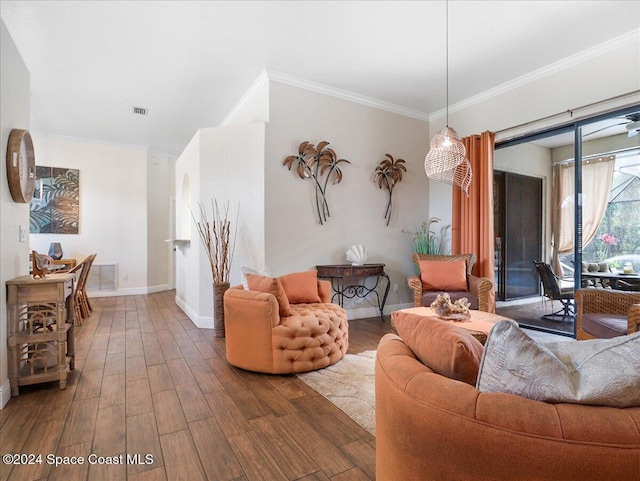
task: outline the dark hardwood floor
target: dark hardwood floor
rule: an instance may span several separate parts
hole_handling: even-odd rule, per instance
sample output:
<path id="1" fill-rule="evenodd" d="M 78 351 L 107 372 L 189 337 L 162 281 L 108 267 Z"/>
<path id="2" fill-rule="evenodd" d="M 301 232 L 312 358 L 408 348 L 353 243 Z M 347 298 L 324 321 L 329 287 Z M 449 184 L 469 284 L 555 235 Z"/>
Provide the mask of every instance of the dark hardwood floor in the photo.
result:
<path id="1" fill-rule="evenodd" d="M 543 319 L 542 316 L 550 314 L 562 309 L 562 304 L 558 301 L 551 301 L 545 298 L 535 298 L 528 301 L 523 299 L 518 303 L 513 304 L 507 303 L 498 303 L 496 309 L 496 313 L 507 317 L 516 320 L 521 327 L 530 327 L 536 329 L 541 329 L 557 333 L 561 335 L 569 335 L 573 336 L 574 328 L 574 318 L 570 317 L 565 318 L 558 316 L 552 319 Z"/>
<path id="2" fill-rule="evenodd" d="M 148 295 L 93 299 L 93 315 L 76 329 L 76 366 L 64 391 L 55 382 L 24 387 L 0 412 L 0 444 L 2 452 L 41 456 L 40 463 L 14 466 L 0 463 L 0 480 L 127 480 L 131 481 L 172 480 L 310 480 L 356 481 L 375 479 L 375 438 L 324 398 L 294 376 L 261 375 L 234 368 L 226 363 L 224 339 L 214 339 L 212 330 L 198 329 L 174 303 L 174 291 Z M 373 318 L 350 321 L 350 352 L 355 353 L 376 348 L 381 335 L 391 331 L 389 320 Z M 54 455 L 69 463 L 83 456 L 85 464 L 51 464 Z M 124 464 L 106 464 L 107 460 Z"/>

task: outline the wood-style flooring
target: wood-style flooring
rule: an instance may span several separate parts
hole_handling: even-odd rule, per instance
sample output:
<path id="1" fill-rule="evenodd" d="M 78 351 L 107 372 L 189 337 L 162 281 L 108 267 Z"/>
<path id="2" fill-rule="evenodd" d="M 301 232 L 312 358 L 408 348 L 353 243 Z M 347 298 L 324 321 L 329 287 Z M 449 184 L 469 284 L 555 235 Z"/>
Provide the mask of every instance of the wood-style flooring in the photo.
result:
<path id="1" fill-rule="evenodd" d="M 65 390 L 60 390 L 57 382 L 21 387 L 20 396 L 12 398 L 0 414 L 0 447 L 2 452 L 41 456 L 34 464 L 14 465 L 0 464 L 0 480 L 123 480 L 134 481 L 177 480 L 254 481 L 279 480 L 354 481 L 375 479 L 375 438 L 333 405 L 293 375 L 277 376 L 253 373 L 234 368 L 226 362 L 224 339 L 214 339 L 212 330 L 198 329 L 175 304 L 173 291 L 148 295 L 94 299 L 92 316 L 76 329 L 76 366 Z M 350 352 L 355 353 L 376 348 L 381 335 L 391 331 L 389 322 L 375 318 L 350 321 Z M 52 464 L 54 455 L 69 463 L 84 457 L 84 464 Z M 108 460 L 124 464 L 105 464 Z"/>

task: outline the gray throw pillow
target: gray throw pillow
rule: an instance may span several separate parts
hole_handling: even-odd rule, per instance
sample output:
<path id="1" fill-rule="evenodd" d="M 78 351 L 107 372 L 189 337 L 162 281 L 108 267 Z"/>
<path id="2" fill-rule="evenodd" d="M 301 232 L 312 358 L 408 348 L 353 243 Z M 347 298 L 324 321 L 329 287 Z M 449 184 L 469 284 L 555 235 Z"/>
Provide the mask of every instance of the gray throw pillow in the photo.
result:
<path id="1" fill-rule="evenodd" d="M 490 332 L 484 348 L 476 386 L 479 391 L 509 393 L 536 400 L 553 403 L 572 403 L 610 406 L 620 408 L 640 406 L 640 333 L 608 339 L 546 343 L 538 343 L 525 334 L 515 322 L 503 320 L 497 323 Z"/>

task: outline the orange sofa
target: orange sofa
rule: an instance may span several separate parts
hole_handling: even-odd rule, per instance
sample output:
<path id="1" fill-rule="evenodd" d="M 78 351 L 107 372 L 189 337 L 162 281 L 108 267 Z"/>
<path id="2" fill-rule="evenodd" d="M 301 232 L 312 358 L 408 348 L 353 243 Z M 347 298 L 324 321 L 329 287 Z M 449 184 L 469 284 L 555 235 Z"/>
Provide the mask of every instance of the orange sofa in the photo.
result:
<path id="1" fill-rule="evenodd" d="M 503 393 L 481 393 L 471 385 L 436 374 L 417 359 L 413 352 L 398 335 L 388 334 L 382 338 L 377 351 L 376 366 L 376 481 L 447 480 L 495 481 L 499 480 L 608 481 L 613 480 L 640 481 L 640 407 L 622 409 L 574 404 L 550 404 Z"/>
<path id="2" fill-rule="evenodd" d="M 291 302 L 285 300 L 287 307 L 287 315 L 281 315 L 283 291 L 277 296 L 272 293 L 253 290 L 244 290 L 242 285 L 227 289 L 224 298 L 226 343 L 226 356 L 229 363 L 234 366 L 251 371 L 276 374 L 306 372 L 323 368 L 335 363 L 343 358 L 348 348 L 348 323 L 346 311 L 342 307 L 331 303 L 331 285 L 329 281 L 316 280 L 317 286 L 317 295 L 319 302 L 296 302 L 290 293 Z M 294 284 L 299 278 L 293 277 L 293 288 L 298 287 Z"/>

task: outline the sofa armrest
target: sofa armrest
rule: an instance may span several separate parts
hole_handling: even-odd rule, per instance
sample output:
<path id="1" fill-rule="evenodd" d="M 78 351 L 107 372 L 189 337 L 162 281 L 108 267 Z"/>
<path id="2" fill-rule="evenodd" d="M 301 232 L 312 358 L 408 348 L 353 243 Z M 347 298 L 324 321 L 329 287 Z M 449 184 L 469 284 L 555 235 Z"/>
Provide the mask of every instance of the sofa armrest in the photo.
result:
<path id="1" fill-rule="evenodd" d="M 407 280 L 408 286 L 413 290 L 414 296 L 414 307 L 420 307 L 422 304 L 422 283 L 421 279 L 417 276 L 410 276 Z"/>
<path id="2" fill-rule="evenodd" d="M 470 274 L 468 276 L 469 292 L 475 295 L 478 299 L 478 310 L 488 312 L 488 294 L 493 290 L 493 282 L 489 278 L 483 277 L 478 277 Z"/>
<path id="3" fill-rule="evenodd" d="M 230 364 L 244 369 L 257 370 L 255 366 L 264 367 L 264 372 L 270 372 L 273 364 L 272 328 L 280 323 L 279 308 L 276 298 L 271 294 L 239 289 L 228 289 L 224 297 L 226 357 Z"/>

